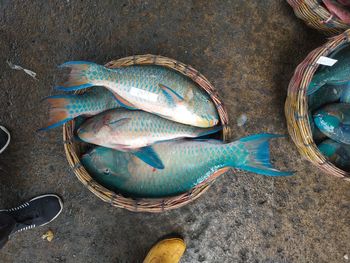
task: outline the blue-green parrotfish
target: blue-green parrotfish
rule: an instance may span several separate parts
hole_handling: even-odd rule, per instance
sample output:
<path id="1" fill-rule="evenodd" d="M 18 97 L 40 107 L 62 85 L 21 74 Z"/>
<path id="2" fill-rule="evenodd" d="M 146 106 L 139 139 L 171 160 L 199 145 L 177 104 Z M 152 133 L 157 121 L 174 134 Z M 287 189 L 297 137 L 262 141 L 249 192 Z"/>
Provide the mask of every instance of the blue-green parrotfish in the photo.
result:
<path id="1" fill-rule="evenodd" d="M 316 111 L 313 115 L 315 124 L 319 130 L 330 138 L 336 141 L 341 143 L 350 144 L 350 104 L 344 103 L 333 103 L 335 104 L 330 104 L 323 107 Z"/>
<path id="2" fill-rule="evenodd" d="M 219 122 L 219 118 L 216 107 L 207 92 L 197 86 L 197 84 L 185 76 L 173 70 L 159 66 L 131 66 L 113 69 L 109 69 L 103 66 L 94 63 L 81 61 L 66 62 L 60 67 L 70 69 L 67 81 L 61 84 L 57 89 L 65 91 L 79 90 L 93 86 L 102 86 L 110 90 L 115 96 L 120 104 L 124 107 L 130 109 L 140 109 L 160 116 L 167 119 L 181 123 L 204 128 L 216 126 Z"/>
<path id="3" fill-rule="evenodd" d="M 350 80 L 350 47 L 344 48 L 333 57 L 338 60 L 333 66 L 329 66 L 323 67 L 315 73 L 308 87 L 307 92 L 308 95 L 312 94 L 325 84 L 336 85 L 340 85 L 348 83 Z"/>
<path id="4" fill-rule="evenodd" d="M 153 145 L 154 150 L 160 157 L 164 165 L 164 169 L 157 169 L 150 166 L 129 152 L 124 152 L 118 151 L 108 148 L 98 147 L 84 155 L 81 159 L 82 163 L 89 173 L 93 175 L 95 179 L 109 189 L 120 192 L 127 196 L 156 198 L 177 195 L 188 191 L 197 185 L 204 182 L 212 176 L 217 176 L 231 168 L 235 168 L 264 175 L 273 176 L 285 176 L 292 175 L 292 172 L 286 172 L 275 169 L 270 163 L 269 140 L 281 136 L 269 134 L 259 134 L 242 138 L 233 142 L 225 144 L 220 141 L 212 140 L 184 140 L 163 142 Z"/>

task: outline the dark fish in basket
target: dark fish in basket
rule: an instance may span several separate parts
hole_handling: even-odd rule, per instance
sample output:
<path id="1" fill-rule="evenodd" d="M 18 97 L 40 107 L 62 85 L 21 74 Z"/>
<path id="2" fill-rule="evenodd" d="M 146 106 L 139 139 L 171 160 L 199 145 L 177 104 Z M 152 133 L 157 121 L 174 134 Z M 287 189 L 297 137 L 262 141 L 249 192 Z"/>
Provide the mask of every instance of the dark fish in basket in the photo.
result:
<path id="1" fill-rule="evenodd" d="M 350 47 L 344 48 L 333 57 L 338 60 L 333 66 L 328 66 L 323 68 L 315 73 L 308 87 L 307 94 L 309 95 L 315 92 L 321 87 L 326 84 L 335 85 L 342 85 L 348 83 L 350 80 Z"/>
<path id="2" fill-rule="evenodd" d="M 327 136 L 321 132 L 315 124 L 313 117 L 311 112 L 318 109 L 323 106 L 332 103 L 339 102 L 350 103 L 350 83 L 347 83 L 343 85 L 326 85 L 322 87 L 314 93 L 308 96 L 309 114 L 309 119 L 312 132 L 314 140 L 319 142 L 324 140 Z"/>
<path id="3" fill-rule="evenodd" d="M 50 107 L 49 112 L 49 119 L 47 127 L 46 127 L 39 130 L 46 130 L 57 127 L 79 116 L 90 116 L 95 115 L 106 110 L 112 109 L 116 108 L 121 107 L 117 101 L 112 93 L 108 90 L 102 87 L 93 87 L 88 91 L 81 95 L 77 95 L 73 94 L 69 95 L 56 95 L 48 97 L 45 100 L 49 103 Z"/>
<path id="4" fill-rule="evenodd" d="M 178 195 L 188 191 L 199 184 L 205 182 L 210 176 L 218 176 L 230 168 L 235 168 L 264 175 L 273 176 L 285 176 L 292 175 L 292 172 L 286 172 L 275 169 L 270 163 L 269 148 L 269 140 L 281 136 L 269 134 L 260 134 L 249 136 L 227 144 L 214 140 L 187 140 L 164 142 L 153 145 L 154 150 L 161 158 L 165 168 L 161 170 L 153 168 L 134 156 L 132 153 L 122 152 L 102 147 L 98 147 L 83 156 L 81 160 L 83 165 L 94 177 L 99 182 L 108 188 L 135 197 L 150 197 L 154 198 Z"/>
<path id="5" fill-rule="evenodd" d="M 350 103 L 350 82 L 348 82 L 342 85 L 327 85 L 323 86 L 315 92 L 312 94 L 308 96 L 308 100 L 309 110 L 313 111 L 327 104 L 333 103 L 338 101 L 346 103 Z"/>
<path id="6" fill-rule="evenodd" d="M 164 67 L 156 66 L 132 66 L 113 69 L 109 69 L 103 66 L 94 63 L 81 61 L 66 62 L 61 67 L 70 69 L 68 76 L 68 80 L 56 89 L 67 91 L 78 90 L 95 86 L 103 86 L 113 92 L 116 98 L 121 105 L 129 109 L 140 109 L 180 123 L 186 124 L 199 127 L 212 127 L 218 124 L 219 118 L 216 107 L 207 93 L 196 85 L 196 83 L 183 75 Z"/>
<path id="7" fill-rule="evenodd" d="M 319 130 L 330 138 L 336 141 L 341 143 L 350 144 L 350 104 L 344 103 L 333 103 L 335 104 L 330 104 L 316 111 L 313 116 L 315 124 L 319 129 Z"/>
<path id="8" fill-rule="evenodd" d="M 350 171 L 350 145 L 339 143 L 330 139 L 327 139 L 318 145 L 319 150 L 323 153 L 323 155 L 327 157 L 327 159 L 338 167 L 346 171 Z"/>
<path id="9" fill-rule="evenodd" d="M 221 126 L 206 128 L 200 128 L 171 121 L 150 113 L 138 110 L 130 111 L 126 109 L 117 109 L 104 112 L 91 118 L 84 122 L 78 130 L 77 134 L 80 139 L 86 142 L 122 151 L 133 151 L 135 155 L 153 167 L 160 169 L 164 168 L 161 161 L 157 155 L 153 150 L 151 145 L 163 141 L 184 138 L 191 138 L 204 136 L 215 133 L 223 129 Z"/>

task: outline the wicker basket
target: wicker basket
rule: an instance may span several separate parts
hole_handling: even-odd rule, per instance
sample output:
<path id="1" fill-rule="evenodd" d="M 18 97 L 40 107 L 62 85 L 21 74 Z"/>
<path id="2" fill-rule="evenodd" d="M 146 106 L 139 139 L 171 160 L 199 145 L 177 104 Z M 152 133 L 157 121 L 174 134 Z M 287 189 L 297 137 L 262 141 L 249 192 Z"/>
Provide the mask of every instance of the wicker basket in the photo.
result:
<path id="1" fill-rule="evenodd" d="M 344 33 L 332 38 L 322 46 L 312 51 L 301 64 L 298 65 L 288 87 L 288 93 L 285 105 L 285 112 L 289 133 L 301 154 L 308 160 L 322 170 L 331 175 L 350 181 L 350 173 L 342 170 L 334 165 L 326 159 L 318 149 L 313 139 L 308 116 L 308 107 L 306 91 L 309 84 L 318 66 L 316 62 L 320 56 L 326 56 L 338 48 L 347 43 L 349 43 L 350 30 L 344 31 Z"/>
<path id="2" fill-rule="evenodd" d="M 344 23 L 336 17 L 332 17 L 330 12 L 322 5 L 321 1 L 317 0 L 287 0 L 288 3 L 293 7 L 295 15 L 306 22 L 307 25 L 325 33 L 327 35 L 335 35 L 341 33 L 350 28 L 350 25 Z"/>
<path id="3" fill-rule="evenodd" d="M 143 198 L 140 199 L 128 198 L 120 194 L 107 189 L 96 182 L 88 173 L 80 162 L 81 148 L 79 144 L 73 141 L 74 121 L 71 121 L 63 126 L 63 138 L 66 155 L 68 161 L 78 179 L 93 193 L 99 198 L 115 207 L 124 208 L 131 211 L 138 212 L 161 212 L 172 209 L 178 208 L 194 200 L 204 193 L 219 174 L 214 174 L 206 181 L 198 185 L 188 192 L 180 195 L 161 199 Z M 135 65 L 158 65 L 170 68 L 179 72 L 189 77 L 208 93 L 211 97 L 217 108 L 223 128 L 222 135 L 223 140 L 226 141 L 229 135 L 228 120 L 227 112 L 218 96 L 218 94 L 210 82 L 201 74 L 190 66 L 184 64 L 175 60 L 165 57 L 153 55 L 138 55 L 111 61 L 104 66 L 114 68 Z M 77 93 L 82 93 L 82 90 Z"/>

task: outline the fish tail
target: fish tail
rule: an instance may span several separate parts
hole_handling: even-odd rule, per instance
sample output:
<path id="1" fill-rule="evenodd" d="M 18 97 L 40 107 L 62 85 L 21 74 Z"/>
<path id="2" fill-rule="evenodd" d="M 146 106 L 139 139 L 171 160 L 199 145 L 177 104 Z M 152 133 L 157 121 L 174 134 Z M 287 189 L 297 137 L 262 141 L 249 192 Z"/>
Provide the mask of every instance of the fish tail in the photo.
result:
<path id="1" fill-rule="evenodd" d="M 46 127 L 39 129 L 39 131 L 45 131 L 59 126 L 71 120 L 75 117 L 70 114 L 68 109 L 67 106 L 73 104 L 71 103 L 72 99 L 76 97 L 75 95 L 53 95 L 55 96 L 50 96 L 44 99 L 45 101 L 49 103 L 49 119 Z"/>
<path id="2" fill-rule="evenodd" d="M 287 171 L 280 171 L 273 167 L 270 162 L 270 157 L 269 140 L 273 138 L 284 137 L 283 135 L 265 134 L 259 134 L 241 138 L 238 142 L 242 144 L 244 148 L 248 151 L 248 156 L 246 159 L 245 163 L 241 165 L 237 168 L 252 172 L 259 174 L 270 176 L 288 176 L 293 174 L 293 172 Z"/>
<path id="3" fill-rule="evenodd" d="M 96 85 L 96 81 L 91 77 L 91 73 L 99 72 L 105 68 L 100 65 L 91 62 L 79 61 L 71 61 L 63 64 L 58 67 L 61 68 L 68 68 L 70 69 L 69 73 L 63 73 L 65 81 L 59 84 L 61 85 L 54 88 L 58 90 L 67 91 L 73 91 L 82 89 L 90 87 Z"/>

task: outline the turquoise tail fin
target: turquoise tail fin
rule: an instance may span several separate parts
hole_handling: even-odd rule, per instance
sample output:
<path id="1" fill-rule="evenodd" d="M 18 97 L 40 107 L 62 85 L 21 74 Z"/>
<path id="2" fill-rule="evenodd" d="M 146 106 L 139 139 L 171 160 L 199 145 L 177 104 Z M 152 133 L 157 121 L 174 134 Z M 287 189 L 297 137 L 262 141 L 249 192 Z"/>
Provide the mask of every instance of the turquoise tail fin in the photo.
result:
<path id="1" fill-rule="evenodd" d="M 270 157 L 269 140 L 273 138 L 284 137 L 283 135 L 265 134 L 257 134 L 240 139 L 239 142 L 243 144 L 245 149 L 248 150 L 248 157 L 245 164 L 238 166 L 237 168 L 252 172 L 259 174 L 270 176 L 288 176 L 293 175 L 293 172 L 287 171 L 280 171 L 273 167 L 270 162 Z"/>
<path id="2" fill-rule="evenodd" d="M 94 85 L 93 81 L 89 79 L 86 73 L 90 71 L 91 71 L 92 68 L 99 67 L 103 67 L 91 62 L 79 61 L 70 61 L 72 62 L 67 62 L 59 66 L 59 68 L 69 68 L 70 72 L 64 77 L 66 77 L 66 81 L 60 84 L 60 86 L 55 87 L 55 89 L 63 91 L 73 91 L 82 89 L 90 87 Z"/>

